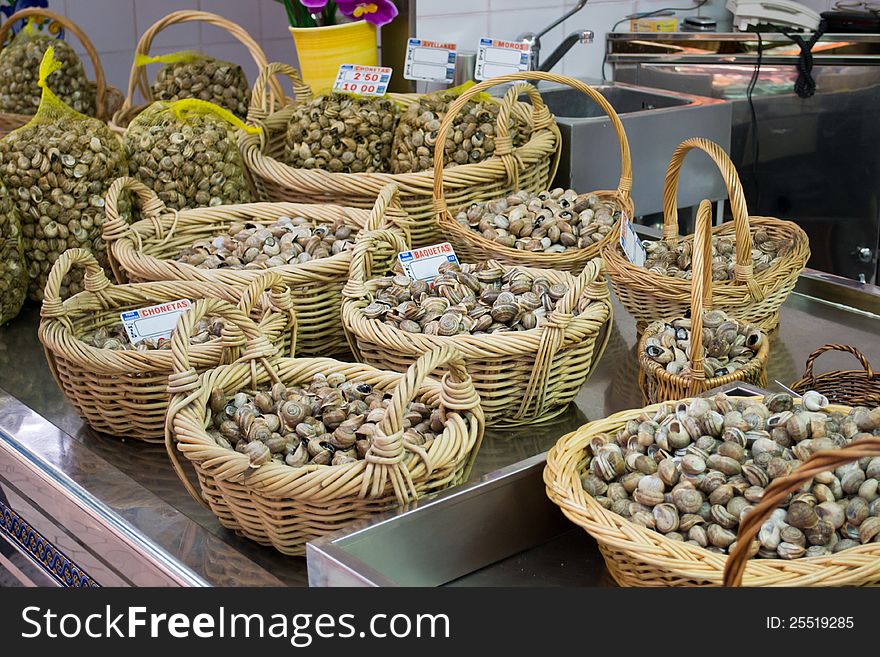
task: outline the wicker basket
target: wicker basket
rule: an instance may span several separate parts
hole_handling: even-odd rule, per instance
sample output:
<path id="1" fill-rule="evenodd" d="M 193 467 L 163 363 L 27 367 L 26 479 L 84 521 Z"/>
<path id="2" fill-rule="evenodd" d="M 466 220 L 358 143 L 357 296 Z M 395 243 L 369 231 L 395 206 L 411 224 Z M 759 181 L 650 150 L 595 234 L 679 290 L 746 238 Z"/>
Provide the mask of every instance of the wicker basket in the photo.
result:
<path id="1" fill-rule="evenodd" d="M 42 309 L 39 336 L 54 378 L 71 403 L 92 428 L 119 437 L 155 442 L 162 441 L 168 398 L 166 388 L 168 377 L 173 370 L 171 350 L 119 351 L 91 347 L 78 339 L 84 332 L 120 322 L 119 312 L 184 298 L 193 299 L 215 297 L 238 302 L 244 312 L 251 313 L 259 300 L 260 327 L 279 349 L 292 352 L 295 335 L 295 318 L 291 312 L 288 290 L 277 274 L 267 273 L 245 290 L 201 281 L 185 282 L 178 281 L 120 285 L 112 285 L 90 252 L 80 249 L 70 249 L 60 256 L 49 275 Z M 236 355 L 241 344 L 241 335 L 225 329 L 222 339 L 192 347 L 193 364 L 201 371 L 215 366 Z M 85 291 L 62 301 L 59 292 L 62 279 L 75 265 L 85 269 Z M 272 289 L 269 298 L 263 296 L 263 289 Z"/>
<path id="2" fill-rule="evenodd" d="M 343 290 L 342 318 L 352 349 L 359 360 L 384 369 L 403 371 L 427 351 L 446 345 L 453 345 L 462 353 L 480 398 L 488 425 L 512 426 L 549 420 L 563 412 L 589 377 L 601 357 L 607 343 L 612 316 L 610 293 L 602 271 L 601 259 L 592 260 L 577 277 L 566 272 L 520 268 L 534 276 L 540 275 L 552 283 L 566 283 L 570 288 L 543 326 L 530 330 L 478 335 L 441 336 L 409 333 L 364 315 L 363 310 L 370 302 L 376 288 L 368 253 L 391 239 L 382 231 L 365 235 L 355 247 L 349 282 Z M 584 299 L 592 303 L 578 315 L 570 313 Z M 512 267 L 501 264 L 506 271 Z"/>
<path id="3" fill-rule="evenodd" d="M 691 349 L 689 356 L 689 375 L 673 374 L 667 371 L 663 365 L 648 357 L 645 352 L 647 340 L 658 335 L 676 318 L 667 318 L 651 323 L 644 331 L 638 344 L 639 382 L 646 403 L 676 400 L 680 398 L 699 395 L 708 390 L 737 381 L 745 382 L 764 387 L 767 383 L 767 363 L 769 355 L 769 338 L 764 338 L 755 357 L 738 369 L 723 376 L 706 377 L 704 367 L 704 350 L 701 338 L 698 350 Z M 694 237 L 693 276 L 691 283 L 691 336 L 703 336 L 703 313 L 713 307 L 713 288 L 711 264 L 711 223 L 712 207 L 709 201 L 703 200 L 700 205 L 696 221 L 696 232 Z"/>
<path id="4" fill-rule="evenodd" d="M 399 207 L 396 188 L 392 185 L 381 190 L 370 211 L 331 205 L 304 205 L 288 203 L 257 203 L 193 209 L 176 212 L 169 211 L 153 191 L 130 177 L 114 181 L 107 195 L 106 204 L 107 219 L 103 231 L 116 281 L 192 280 L 244 286 L 266 271 L 278 272 L 291 289 L 291 296 L 298 323 L 298 356 L 350 356 L 340 317 L 343 287 L 348 277 L 351 251 L 301 264 L 289 265 L 263 270 L 202 269 L 172 259 L 197 240 L 223 233 L 234 220 L 270 225 L 280 216 L 298 214 L 312 219 L 332 222 L 341 216 L 347 225 L 357 230 L 387 228 L 405 224 L 404 214 Z M 120 217 L 119 204 L 120 194 L 127 189 L 139 200 L 144 219 L 130 226 Z M 377 263 L 393 259 L 397 252 L 381 251 L 372 255 Z M 406 250 L 405 232 L 402 228 L 400 242 Z"/>
<path id="5" fill-rule="evenodd" d="M 294 169 L 280 160 L 284 150 L 286 128 L 294 111 L 292 106 L 273 112 L 270 98 L 264 92 L 268 80 L 277 74 L 287 75 L 300 90 L 302 83 L 296 70 L 285 64 L 272 63 L 262 72 L 254 88 L 248 121 L 263 128 L 262 134 L 240 135 L 242 156 L 261 200 L 342 203 L 356 207 L 369 207 L 381 188 L 394 181 L 401 189 L 401 204 L 410 217 L 413 246 L 424 246 L 446 240 L 435 221 L 432 194 L 434 183 L 432 170 L 401 174 L 379 173 L 333 173 L 318 169 Z M 519 189 L 536 192 L 547 188 L 555 175 L 561 148 L 561 139 L 558 127 L 539 94 L 531 85 L 515 85 L 503 99 L 498 123 L 495 155 L 480 163 L 461 165 L 451 168 L 443 178 L 448 206 L 457 208 L 482 199 L 505 195 Z M 532 130 L 528 143 L 513 148 L 506 121 L 512 113 Z M 416 94 L 388 94 L 401 105 L 416 102 Z M 497 77 L 497 81 L 518 82 L 524 75 Z M 528 93 L 532 107 L 516 100 L 520 93 Z M 310 98 L 310 92 L 297 92 L 297 101 Z"/>
<path id="6" fill-rule="evenodd" d="M 103 67 L 100 58 L 91 41 L 80 28 L 67 17 L 39 7 L 33 7 L 20 10 L 9 17 L 0 25 L 0 44 L 5 43 L 11 29 L 19 20 L 34 17 L 48 18 L 51 22 L 57 24 L 76 36 L 85 49 L 92 63 L 95 75 L 96 109 L 95 118 L 104 121 L 108 121 L 115 111 L 122 105 L 123 99 L 122 93 L 113 87 L 107 86 Z M 29 122 L 34 116 L 9 113 L 0 113 L 0 138 Z"/>
<path id="7" fill-rule="evenodd" d="M 667 171 L 664 189 L 664 221 L 663 238 L 668 241 L 693 240 L 692 236 L 678 238 L 677 191 L 680 171 L 687 153 L 694 149 L 702 150 L 712 158 L 724 177 L 734 220 L 712 229 L 714 235 L 735 236 L 736 244 L 735 280 L 716 282 L 713 289 L 714 306 L 737 319 L 754 325 L 768 332 L 778 325 L 780 308 L 793 288 L 810 255 L 808 239 L 804 231 L 792 222 L 766 217 L 749 217 L 739 177 L 729 158 L 720 146 L 704 138 L 691 138 L 681 143 L 674 153 Z M 629 262 L 616 242 L 605 247 L 602 251 L 609 277 L 620 301 L 637 322 L 640 331 L 651 321 L 659 317 L 681 317 L 690 303 L 690 281 L 651 272 Z M 773 266 L 757 274 L 753 273 L 751 254 L 752 250 L 752 233 L 759 229 L 766 231 L 771 238 L 793 243 L 791 249 Z"/>
<path id="8" fill-rule="evenodd" d="M 191 10 L 178 10 L 170 13 L 153 24 L 145 31 L 139 40 L 135 50 L 134 61 L 141 55 L 149 55 L 153 41 L 160 32 L 172 25 L 190 22 L 199 22 L 213 25 L 227 32 L 246 48 L 260 71 L 268 64 L 267 59 L 260 45 L 242 27 L 219 15 L 210 12 Z M 118 110 L 113 113 L 109 126 L 119 134 L 123 134 L 131 121 L 153 101 L 152 93 L 144 66 L 133 63 L 127 93 Z M 270 91 L 271 103 L 281 102 L 284 97 L 281 87 L 273 79 Z M 134 105 L 134 97 L 138 89 L 146 102 L 139 105 Z"/>
<path id="9" fill-rule="evenodd" d="M 629 146 L 624 127 L 612 106 L 601 94 L 583 82 L 568 77 L 546 72 L 525 72 L 513 77 L 504 76 L 481 83 L 471 88 L 451 106 L 439 130 L 435 150 L 434 185 L 434 199 L 435 217 L 444 235 L 448 235 L 458 254 L 466 260 L 472 262 L 494 259 L 507 264 L 566 271 L 576 274 L 580 272 L 588 262 L 599 255 L 602 248 L 616 239 L 620 231 L 616 226 L 599 242 L 582 249 L 570 249 L 562 253 L 531 252 L 504 246 L 459 223 L 447 207 L 444 188 L 443 145 L 452 120 L 467 100 L 475 95 L 510 79 L 544 80 L 566 85 L 586 95 L 598 105 L 610 119 L 620 148 L 621 158 L 621 173 L 617 190 L 594 192 L 604 201 L 610 204 L 615 211 L 624 213 L 631 218 L 633 214 L 633 206 L 630 194 L 632 187 L 632 165 Z"/>
<path id="10" fill-rule="evenodd" d="M 628 410 L 588 424 L 562 438 L 548 453 L 544 476 L 547 494 L 571 521 L 580 526 L 596 539 L 608 569 L 617 583 L 623 586 L 717 586 L 722 584 L 725 566 L 734 557 L 711 552 L 698 546 L 670 539 L 658 532 L 639 526 L 603 507 L 583 489 L 579 477 L 589 463 L 587 448 L 591 440 L 601 433 L 613 435 L 630 420 L 639 418 L 644 412 L 651 416 L 661 405 L 657 404 L 642 409 Z M 870 543 L 831 556 L 803 558 L 795 560 L 771 559 L 750 560 L 746 566 L 743 582 L 745 586 L 798 586 L 864 584 L 880 581 L 880 544 Z M 860 442 L 839 450 L 840 454 L 857 452 Z M 779 500 L 768 487 L 761 505 L 770 500 Z M 831 406 L 825 410 L 847 412 L 849 407 Z M 752 525 L 744 521 L 740 529 L 740 539 L 744 538 L 743 529 Z M 758 518 L 757 506 L 750 518 Z M 874 445 L 872 455 L 880 454 Z M 834 451 L 816 454 L 838 454 Z"/>
<path id="11" fill-rule="evenodd" d="M 274 358 L 275 349 L 242 313 L 219 300 L 205 300 L 183 316 L 171 341 L 176 373 L 169 379 L 170 402 L 165 446 L 181 480 L 196 500 L 204 499 L 223 525 L 261 544 L 270 544 L 284 554 L 303 554 L 306 542 L 372 515 L 464 481 L 481 442 L 484 423 L 477 396 L 459 354 L 449 346 L 427 353 L 404 374 L 384 372 L 365 365 L 322 358 Z M 355 377 L 392 394 L 389 411 L 378 429 L 366 459 L 340 466 L 310 465 L 297 468 L 272 463 L 253 469 L 246 455 L 217 445 L 205 431 L 210 393 L 217 387 L 228 393 L 268 386 L 277 381 L 290 385 L 309 383 L 316 373 L 335 372 Z M 219 367 L 197 376 L 188 339 L 192 326 L 207 313 L 215 313 L 235 322 L 249 339 L 243 356 L 236 363 Z M 404 444 L 402 437 L 405 406 L 415 400 L 446 409 L 446 428 L 426 451 Z M 202 494 L 193 489 L 179 460 L 178 451 L 195 467 Z M 440 366 L 449 371 L 439 382 L 426 376 Z"/>
<path id="12" fill-rule="evenodd" d="M 791 385 L 792 390 L 801 394 L 808 390 L 814 390 L 823 394 L 833 403 L 854 406 L 880 406 L 880 374 L 875 373 L 867 359 L 857 348 L 846 345 L 826 344 L 810 354 L 807 360 L 803 377 Z M 815 361 L 819 356 L 828 351 L 841 351 L 853 355 L 863 367 L 859 370 L 831 371 L 816 376 L 813 371 Z"/>

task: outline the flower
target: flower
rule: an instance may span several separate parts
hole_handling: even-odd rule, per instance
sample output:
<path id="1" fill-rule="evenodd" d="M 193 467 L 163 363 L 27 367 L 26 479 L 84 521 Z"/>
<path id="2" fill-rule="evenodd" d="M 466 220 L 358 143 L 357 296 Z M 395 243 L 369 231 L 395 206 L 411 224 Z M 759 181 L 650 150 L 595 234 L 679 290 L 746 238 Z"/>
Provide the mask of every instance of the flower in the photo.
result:
<path id="1" fill-rule="evenodd" d="M 391 0 L 337 0 L 337 5 L 340 11 L 347 16 L 356 20 L 363 19 L 378 26 L 381 26 L 391 22 L 399 12 Z"/>
<path id="2" fill-rule="evenodd" d="M 299 0 L 300 3 L 306 8 L 310 10 L 310 13 L 316 13 L 323 10 L 327 4 L 328 0 Z"/>

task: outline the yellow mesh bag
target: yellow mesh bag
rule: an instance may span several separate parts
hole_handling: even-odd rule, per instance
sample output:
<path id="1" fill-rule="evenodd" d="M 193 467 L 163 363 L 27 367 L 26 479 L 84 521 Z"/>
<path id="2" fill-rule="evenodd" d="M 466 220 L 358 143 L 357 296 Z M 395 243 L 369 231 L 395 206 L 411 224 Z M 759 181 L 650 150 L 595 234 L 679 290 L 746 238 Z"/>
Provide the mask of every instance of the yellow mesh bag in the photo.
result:
<path id="1" fill-rule="evenodd" d="M 15 204 L 4 186 L 0 182 L 0 324 L 4 324 L 17 316 L 25 299 L 28 285 L 28 278 L 23 251 L 20 222 Z"/>
<path id="2" fill-rule="evenodd" d="M 199 207 L 251 202 L 251 196 L 237 143 L 236 131 L 258 132 L 257 128 L 247 126 L 230 112 L 214 104 L 194 99 L 186 99 L 170 103 L 159 101 L 155 102 L 135 118 L 126 130 L 124 144 L 130 175 L 154 190 L 167 207 L 178 210 Z"/>

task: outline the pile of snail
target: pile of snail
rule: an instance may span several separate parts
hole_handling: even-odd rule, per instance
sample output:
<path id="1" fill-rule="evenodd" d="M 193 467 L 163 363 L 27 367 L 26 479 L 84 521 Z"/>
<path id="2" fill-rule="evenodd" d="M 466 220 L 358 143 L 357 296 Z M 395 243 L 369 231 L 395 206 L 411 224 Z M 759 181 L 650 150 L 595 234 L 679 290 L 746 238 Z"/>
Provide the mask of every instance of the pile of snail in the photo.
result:
<path id="1" fill-rule="evenodd" d="M 692 258 L 693 244 L 691 240 L 671 243 L 664 240 L 642 242 L 646 252 L 645 268 L 654 273 L 685 279 L 692 278 Z M 753 271 L 758 274 L 774 266 L 791 248 L 791 242 L 781 243 L 761 228 L 752 232 L 753 242 L 752 257 Z M 736 249 L 734 237 L 712 235 L 712 254 L 711 263 L 713 280 L 718 281 L 734 280 L 735 276 Z"/>
<path id="2" fill-rule="evenodd" d="M 673 404 L 661 404 L 657 411 L 628 421 L 616 434 L 599 434 L 588 444 L 590 459 L 581 479 L 584 490 L 604 507 L 641 526 L 660 532 L 670 539 L 696 545 L 714 552 L 728 553 L 734 545 L 740 521 L 757 505 L 771 481 L 786 476 L 818 450 L 836 449 L 854 441 L 880 435 L 880 408 L 855 407 L 846 414 L 828 410 L 828 400 L 816 391 L 808 391 L 797 405 L 790 394 L 773 394 L 763 398 L 735 398 L 722 395 Z M 797 492 L 764 524 L 750 552 L 758 557 L 788 559 L 829 555 L 870 542 L 880 542 L 880 458 L 866 458 L 819 475 Z"/>
<path id="3" fill-rule="evenodd" d="M 0 185 L 0 325 L 17 316 L 25 300 L 28 286 L 28 277 L 22 244 L 21 227 L 15 205 L 1 182 Z"/>
<path id="4" fill-rule="evenodd" d="M 708 378 L 724 376 L 740 369 L 754 358 L 766 340 L 766 335 L 757 328 L 745 323 L 739 322 L 719 310 L 711 310 L 703 313 L 702 345 L 705 349 L 703 363 L 703 371 Z M 691 320 L 687 318 L 679 318 L 665 325 L 662 330 L 645 340 L 645 354 L 652 360 L 664 366 L 668 373 L 687 375 L 689 371 L 689 357 L 691 345 Z"/>
<path id="5" fill-rule="evenodd" d="M 557 304 L 569 291 L 569 286 L 563 283 L 554 283 L 516 268 L 506 268 L 491 260 L 483 264 L 473 265 L 450 262 L 444 263 L 430 285 L 425 280 L 414 280 L 401 273 L 372 281 L 379 287 L 373 299 L 362 311 L 367 318 L 378 320 L 406 332 L 445 336 L 466 334 L 479 335 L 510 331 L 524 331 L 540 327 Z M 584 309 L 579 307 L 574 310 L 575 315 Z"/>
<path id="6" fill-rule="evenodd" d="M 378 425 L 385 418 L 392 395 L 373 389 L 367 382 L 347 379 L 342 373 L 315 374 L 310 383 L 300 386 L 288 386 L 278 382 L 269 389 L 252 394 L 241 392 L 228 396 L 219 389 L 213 390 L 210 400 L 212 419 L 208 432 L 219 445 L 248 455 L 251 466 L 258 467 L 271 462 L 294 467 L 313 465 L 344 465 L 364 459 L 371 446 Z M 407 406 L 403 423 L 403 439 L 406 444 L 419 451 L 428 449 L 444 428 L 444 419 L 440 408 L 432 408 L 421 402 L 413 402 Z"/>
<path id="7" fill-rule="evenodd" d="M 106 327 L 101 327 L 88 332 L 79 337 L 80 341 L 94 348 L 118 351 L 143 351 L 166 350 L 171 348 L 171 338 L 146 338 L 133 346 L 123 325 L 119 323 Z M 208 317 L 200 320 L 194 329 L 190 341 L 191 345 L 204 344 L 220 337 L 224 324 L 222 319 L 218 317 Z"/>
<path id="8" fill-rule="evenodd" d="M 356 236 L 352 229 L 340 220 L 331 223 L 317 222 L 301 216 L 282 216 L 272 224 L 264 227 L 253 223 L 232 222 L 226 234 L 195 242 L 192 246 L 184 248 L 174 260 L 205 269 L 263 269 L 290 264 L 301 264 L 351 250 Z"/>
<path id="9" fill-rule="evenodd" d="M 167 63 L 158 72 L 151 86 L 152 97 L 161 101 L 173 101 L 190 98 L 211 102 L 231 112 L 243 121 L 247 115 L 250 92 L 247 78 L 241 66 L 204 55 L 193 58 Z"/>
<path id="10" fill-rule="evenodd" d="M 535 194 L 521 191 L 504 198 L 474 204 L 458 212 L 456 219 L 460 224 L 503 246 L 534 252 L 562 253 L 570 249 L 583 249 L 599 242 L 612 231 L 619 213 L 594 194 L 580 194 L 570 189 L 557 188 Z"/>

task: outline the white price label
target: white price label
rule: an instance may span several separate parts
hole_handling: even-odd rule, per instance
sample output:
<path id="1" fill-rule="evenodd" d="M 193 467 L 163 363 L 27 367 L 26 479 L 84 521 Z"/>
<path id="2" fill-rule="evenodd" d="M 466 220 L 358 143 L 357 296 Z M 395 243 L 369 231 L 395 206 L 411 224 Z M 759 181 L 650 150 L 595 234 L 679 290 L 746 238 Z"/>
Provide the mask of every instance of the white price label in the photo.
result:
<path id="1" fill-rule="evenodd" d="M 633 228 L 628 216 L 625 212 L 621 212 L 620 246 L 630 262 L 637 266 L 644 266 L 646 259 L 646 251 L 640 239 Z"/>
<path id="2" fill-rule="evenodd" d="M 385 96 L 392 73 L 391 67 L 366 66 L 343 64 L 339 68 L 333 88 L 334 92 L 350 93 L 359 95 L 378 96 Z"/>
<path id="3" fill-rule="evenodd" d="M 398 259 L 408 277 L 414 280 L 431 280 L 436 277 L 440 266 L 447 262 L 460 263 L 450 243 L 446 242 L 430 246 L 399 253 Z"/>
<path id="4" fill-rule="evenodd" d="M 404 79 L 451 83 L 454 78 L 456 55 L 456 43 L 440 43 L 414 38 L 409 38 L 407 46 L 404 71 Z"/>
<path id="5" fill-rule="evenodd" d="M 145 308 L 120 313 L 120 318 L 132 344 L 135 345 L 147 339 L 169 339 L 176 326 L 180 316 L 192 306 L 192 302 L 186 299 L 182 299 Z"/>
<path id="6" fill-rule="evenodd" d="M 530 45 L 524 42 L 506 41 L 485 37 L 480 40 L 475 68 L 475 79 L 484 80 L 507 74 L 525 71 L 529 70 Z"/>

